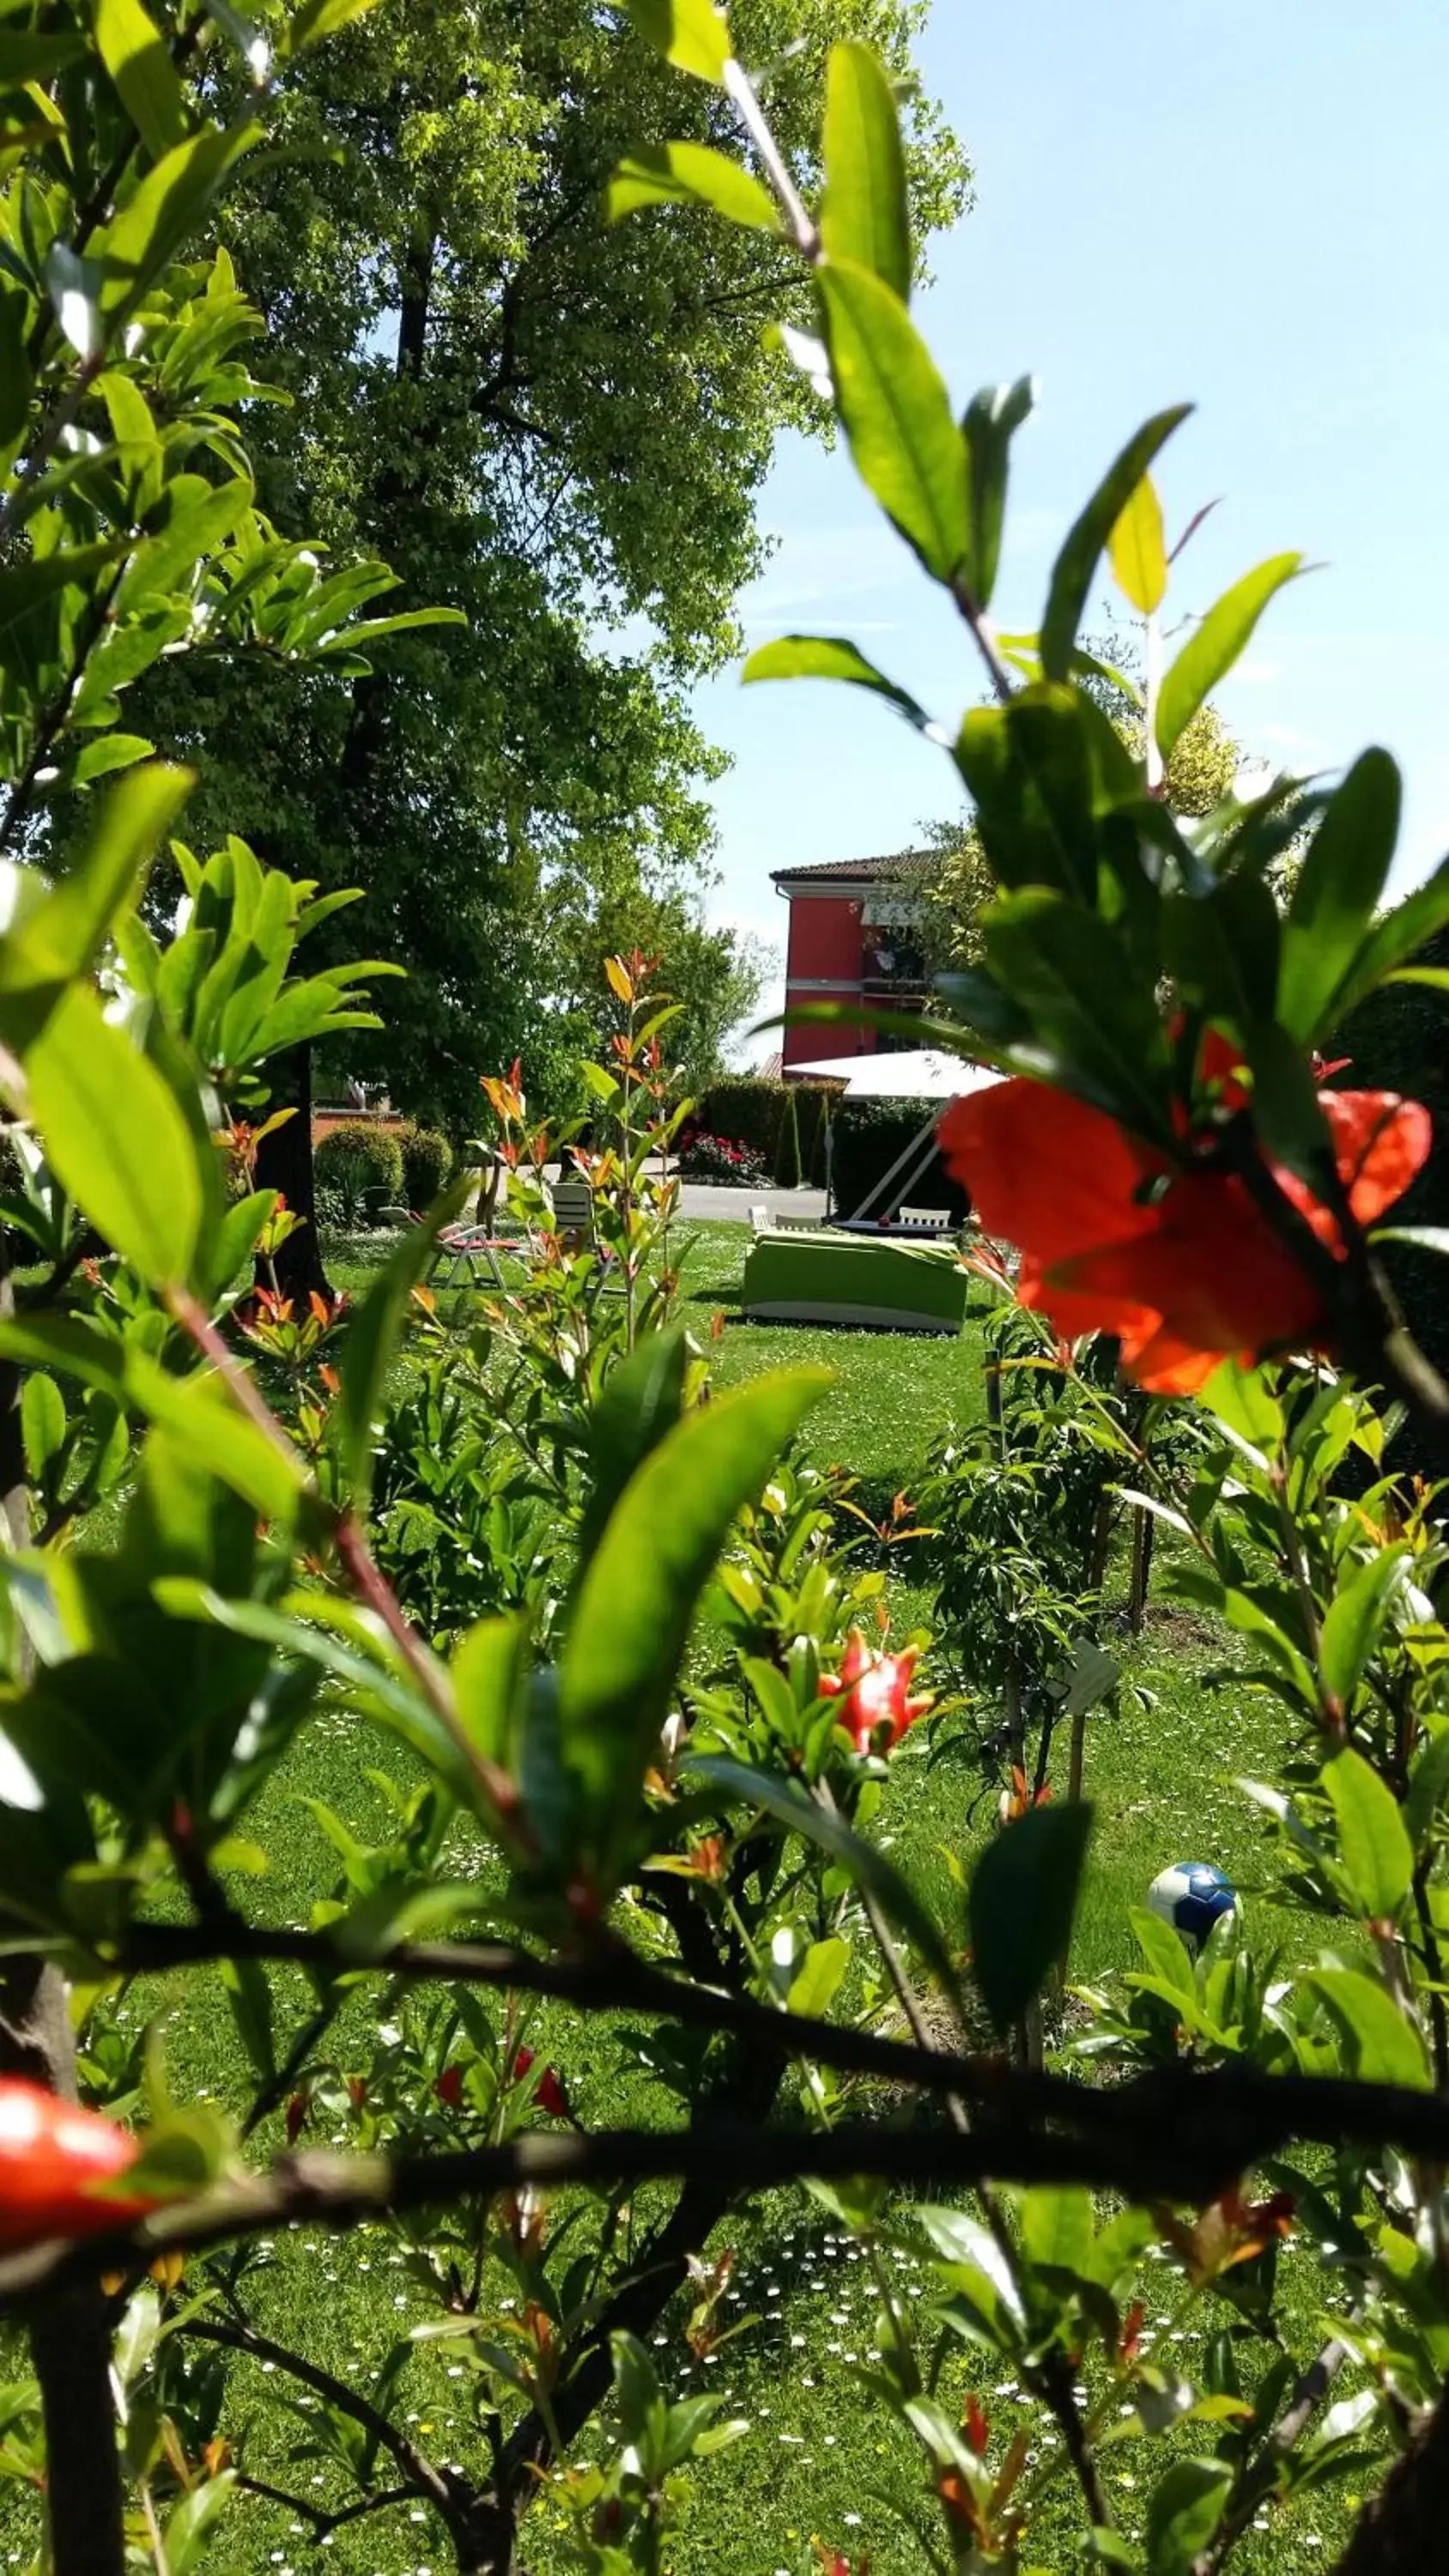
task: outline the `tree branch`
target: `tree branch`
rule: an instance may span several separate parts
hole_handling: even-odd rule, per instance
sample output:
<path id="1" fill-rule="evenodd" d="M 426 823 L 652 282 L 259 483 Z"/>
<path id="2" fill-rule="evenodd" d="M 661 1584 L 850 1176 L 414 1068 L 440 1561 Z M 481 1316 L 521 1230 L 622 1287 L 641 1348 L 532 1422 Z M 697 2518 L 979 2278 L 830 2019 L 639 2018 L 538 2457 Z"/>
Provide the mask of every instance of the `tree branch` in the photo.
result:
<path id="1" fill-rule="evenodd" d="M 1449 2099 L 1414 2088 L 1317 2077 L 1269 2076 L 1232 2066 L 1204 2074 L 1182 2065 L 1119 2086 L 1096 2088 L 1047 2074 L 1000 2068 L 988 2087 L 971 2059 L 954 2062 L 979 2081 L 980 2123 L 971 2134 L 924 2134 L 853 2122 L 824 2133 L 721 2119 L 680 2130 L 524 2131 L 505 2143 L 449 2152 L 348 2158 L 316 2153 L 281 2159 L 266 2173 L 235 2180 L 79 2246 L 35 2246 L 0 2266 L 0 2308 L 14 2311 L 46 2302 L 62 2286 L 172 2251 L 189 2252 L 291 2223 L 348 2228 L 367 2218 L 505 2191 L 627 2184 L 728 2173 L 732 2192 L 867 2175 L 901 2185 L 1084 2184 L 1143 2202 L 1208 2203 L 1248 2170 L 1293 2142 L 1387 2144 L 1435 2163 L 1449 2163 Z"/>

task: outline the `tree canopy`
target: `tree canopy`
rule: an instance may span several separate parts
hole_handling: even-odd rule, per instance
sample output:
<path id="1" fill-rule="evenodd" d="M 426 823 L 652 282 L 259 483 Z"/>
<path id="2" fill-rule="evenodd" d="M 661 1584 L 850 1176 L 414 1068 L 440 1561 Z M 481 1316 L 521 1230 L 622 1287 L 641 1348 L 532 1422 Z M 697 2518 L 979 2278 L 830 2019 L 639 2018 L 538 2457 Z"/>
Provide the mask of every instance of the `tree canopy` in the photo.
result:
<path id="1" fill-rule="evenodd" d="M 668 72 L 582 0 L 387 0 L 330 47 L 326 73 L 301 76 L 279 105 L 280 157 L 226 209 L 225 236 L 270 325 L 267 372 L 289 400 L 254 423 L 261 497 L 281 528 L 316 532 L 341 560 L 381 553 L 402 577 L 401 604 L 444 603 L 467 615 L 441 646 L 408 640 L 361 686 L 305 685 L 287 667 L 166 669 L 148 686 L 145 723 L 160 744 L 206 754 L 201 831 L 224 820 L 288 872 L 367 889 L 348 937 L 405 964 L 384 1041 L 349 1042 L 348 1061 L 423 1113 L 469 1123 L 480 1069 L 526 1049 L 541 1012 L 590 998 L 620 903 L 660 905 L 681 925 L 708 871 L 712 755 L 689 714 L 688 685 L 734 646 L 733 600 L 763 557 L 754 504 L 780 427 L 810 420 L 815 405 L 766 326 L 799 307 L 802 290 L 776 240 L 664 211 L 610 230 L 603 219 L 608 174 L 624 149 L 678 121 Z M 813 157 L 823 50 L 840 33 L 868 36 L 903 77 L 923 10 L 916 0 L 762 0 L 738 13 L 752 59 L 776 62 L 771 109 L 797 155 Z M 966 165 L 933 109 L 913 96 L 904 111 L 918 237 L 952 219 L 965 199 Z M 699 138 L 728 139 L 730 109 L 702 89 L 692 106 Z"/>

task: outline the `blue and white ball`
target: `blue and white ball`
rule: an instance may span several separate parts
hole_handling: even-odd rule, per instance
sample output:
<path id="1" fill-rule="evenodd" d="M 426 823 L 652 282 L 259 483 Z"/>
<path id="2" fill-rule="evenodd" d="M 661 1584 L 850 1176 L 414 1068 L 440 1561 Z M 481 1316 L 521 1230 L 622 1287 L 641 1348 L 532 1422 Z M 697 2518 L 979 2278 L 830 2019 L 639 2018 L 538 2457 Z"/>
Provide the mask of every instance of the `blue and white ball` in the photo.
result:
<path id="1" fill-rule="evenodd" d="M 1186 1860 L 1163 1870 L 1151 1883 L 1147 1899 L 1149 1910 L 1172 1926 L 1194 1951 L 1206 1941 L 1218 1922 L 1236 1911 L 1236 1891 L 1224 1872 L 1213 1864 Z"/>

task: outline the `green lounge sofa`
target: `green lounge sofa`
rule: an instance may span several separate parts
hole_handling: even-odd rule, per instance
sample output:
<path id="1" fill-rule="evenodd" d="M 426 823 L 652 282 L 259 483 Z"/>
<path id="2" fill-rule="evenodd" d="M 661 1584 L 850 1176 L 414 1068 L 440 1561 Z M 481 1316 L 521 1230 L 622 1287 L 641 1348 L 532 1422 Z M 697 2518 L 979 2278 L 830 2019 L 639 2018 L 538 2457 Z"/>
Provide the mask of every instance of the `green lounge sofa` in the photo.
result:
<path id="1" fill-rule="evenodd" d="M 745 1265 L 741 1306 L 747 1320 L 863 1327 L 957 1335 L 965 1319 L 971 1280 L 959 1266 L 955 1244 L 913 1244 L 889 1240 L 856 1239 L 824 1230 L 818 1233 L 762 1231 L 753 1240 Z"/>

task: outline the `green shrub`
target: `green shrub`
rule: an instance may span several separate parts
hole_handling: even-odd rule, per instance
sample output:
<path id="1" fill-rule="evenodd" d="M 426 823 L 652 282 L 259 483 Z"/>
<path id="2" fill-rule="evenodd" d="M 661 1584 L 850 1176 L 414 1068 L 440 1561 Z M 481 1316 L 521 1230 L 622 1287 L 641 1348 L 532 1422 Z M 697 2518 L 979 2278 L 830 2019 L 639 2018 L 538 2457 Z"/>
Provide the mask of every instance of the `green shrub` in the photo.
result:
<path id="1" fill-rule="evenodd" d="M 452 1171 L 453 1151 L 448 1138 L 439 1131 L 410 1122 L 398 1139 L 401 1156 L 403 1201 L 410 1210 L 420 1213 L 426 1211 L 441 1193 Z"/>
<path id="2" fill-rule="evenodd" d="M 839 1213 L 851 1214 L 885 1175 L 932 1114 L 935 1104 L 925 1101 L 846 1100 L 841 1100 L 834 1114 L 834 1200 Z M 936 1153 L 920 1176 L 893 1185 L 890 1199 L 871 1209 L 873 1215 L 891 1215 L 902 1203 L 947 1211 L 960 1222 L 969 1214 L 969 1200 Z"/>
<path id="3" fill-rule="evenodd" d="M 355 1225 L 384 1205 L 400 1201 L 403 1194 L 403 1155 L 397 1134 L 365 1120 L 341 1122 L 319 1142 L 314 1160 L 317 1185 L 331 1213 L 344 1225 Z"/>

